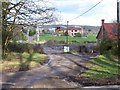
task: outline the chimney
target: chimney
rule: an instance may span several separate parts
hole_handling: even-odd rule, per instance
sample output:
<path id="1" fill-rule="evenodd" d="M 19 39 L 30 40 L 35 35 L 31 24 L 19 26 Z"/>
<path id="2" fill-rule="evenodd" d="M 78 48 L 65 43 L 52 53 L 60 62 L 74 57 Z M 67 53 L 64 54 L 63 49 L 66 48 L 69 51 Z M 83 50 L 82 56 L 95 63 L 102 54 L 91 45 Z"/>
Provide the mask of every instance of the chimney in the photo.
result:
<path id="1" fill-rule="evenodd" d="M 105 20 L 103 18 L 101 21 L 103 26 Z"/>

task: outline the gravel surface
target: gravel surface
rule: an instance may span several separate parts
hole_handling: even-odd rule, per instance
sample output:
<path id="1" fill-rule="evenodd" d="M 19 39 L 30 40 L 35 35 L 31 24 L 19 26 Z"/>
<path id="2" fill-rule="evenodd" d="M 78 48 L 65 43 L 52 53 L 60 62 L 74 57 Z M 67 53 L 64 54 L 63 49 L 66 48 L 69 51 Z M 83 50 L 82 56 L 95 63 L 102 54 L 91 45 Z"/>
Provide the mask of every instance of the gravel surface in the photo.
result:
<path id="1" fill-rule="evenodd" d="M 70 76 L 77 74 L 76 75 L 78 74 L 80 70 L 78 69 L 78 65 L 71 61 L 69 60 L 61 54 L 62 50 L 57 50 L 52 47 L 44 47 L 45 53 L 47 53 L 49 55 L 49 59 L 50 59 L 48 63 L 42 66 L 32 70 L 19 72 L 13 73 L 3 73 L 2 81 L 1 81 L 3 85 L 3 88 L 72 88 L 81 87 L 81 86 L 73 82 L 71 82 L 67 81 L 67 77 Z M 66 54 L 66 56 L 71 57 L 71 58 L 74 57 L 73 60 L 74 58 L 73 62 L 74 60 L 79 60 L 79 61 L 81 60 L 76 58 L 78 58 L 77 55 L 75 59 L 75 56 L 70 56 Z"/>
<path id="2" fill-rule="evenodd" d="M 43 46 L 44 48 L 45 53 L 48 54 L 49 58 L 49 62 L 40 67 L 27 71 L 23 71 L 14 73 L 1 73 L 0 74 L 2 74 L 2 80 L 0 80 L 0 81 L 3 86 L 3 88 L 82 88 L 83 86 L 83 85 L 77 82 L 78 81 L 74 79 L 78 76 L 79 76 L 79 74 L 84 72 L 84 71 L 88 69 L 84 64 L 89 60 L 92 55 L 78 55 L 66 54 L 62 54 L 63 52 L 64 51 L 60 48 L 47 46 Z M 79 78 L 78 80 L 80 81 Z"/>

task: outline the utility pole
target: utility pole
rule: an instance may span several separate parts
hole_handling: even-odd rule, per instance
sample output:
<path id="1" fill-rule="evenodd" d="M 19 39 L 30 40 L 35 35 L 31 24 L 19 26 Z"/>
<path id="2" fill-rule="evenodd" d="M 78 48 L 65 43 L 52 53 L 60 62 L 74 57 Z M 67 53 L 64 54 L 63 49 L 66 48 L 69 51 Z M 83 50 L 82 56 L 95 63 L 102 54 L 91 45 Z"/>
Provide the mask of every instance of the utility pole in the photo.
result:
<path id="1" fill-rule="evenodd" d="M 67 35 L 66 40 L 68 46 L 68 25 L 69 21 L 67 21 Z"/>
<path id="2" fill-rule="evenodd" d="M 39 31 L 38 24 L 36 29 L 37 33 L 37 42 L 39 42 Z"/>
<path id="3" fill-rule="evenodd" d="M 27 40 L 28 38 L 27 42 L 30 43 L 30 35 L 29 37 L 30 28 L 29 27 L 31 26 L 28 26 L 27 31 Z"/>
<path id="4" fill-rule="evenodd" d="M 118 29 L 117 33 L 118 43 L 118 61 L 120 58 L 120 10 L 119 12 L 120 7 L 119 4 L 120 6 L 120 1 L 118 0 L 117 1 L 117 31 Z"/>
<path id="5" fill-rule="evenodd" d="M 69 51 L 68 38 L 68 25 L 69 21 L 67 21 L 67 25 L 66 36 L 66 41 L 67 45 L 65 46 L 64 47 L 64 52 L 68 53 Z"/>

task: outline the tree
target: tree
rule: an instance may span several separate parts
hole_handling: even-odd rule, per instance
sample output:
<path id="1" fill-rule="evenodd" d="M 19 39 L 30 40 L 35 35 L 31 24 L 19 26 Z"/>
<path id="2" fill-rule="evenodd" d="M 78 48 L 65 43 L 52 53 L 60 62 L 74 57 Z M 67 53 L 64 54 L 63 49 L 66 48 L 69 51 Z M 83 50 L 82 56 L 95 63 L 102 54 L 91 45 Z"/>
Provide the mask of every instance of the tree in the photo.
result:
<path id="1" fill-rule="evenodd" d="M 54 18 L 54 13 L 52 13 L 56 10 L 54 9 L 56 8 L 48 7 L 44 4 L 44 0 L 37 0 L 39 1 L 35 0 L 34 1 L 32 0 L 13 0 L 10 2 L 2 2 L 2 53 L 4 57 L 7 50 L 7 47 L 11 39 L 14 38 L 13 33 L 15 29 L 18 25 L 19 24 L 30 26 L 36 26 L 38 24 L 43 24 L 52 22 L 56 20 L 55 16 Z M 42 6 L 39 6 L 40 5 Z"/>
<path id="2" fill-rule="evenodd" d="M 75 36 L 76 37 L 81 37 L 81 34 L 80 33 L 76 33 Z"/>
<path id="3" fill-rule="evenodd" d="M 21 8 L 24 4 L 24 2 L 19 2 L 15 4 L 14 4 L 10 2 L 2 2 L 2 53 L 4 57 L 5 55 L 5 51 L 7 50 L 7 46 L 8 46 L 10 39 L 11 41 L 13 31 L 15 27 L 15 21 L 19 12 Z M 11 12 L 14 11 L 14 13 Z M 12 21 L 11 19 L 12 17 Z"/>
<path id="4" fill-rule="evenodd" d="M 32 36 L 36 34 L 36 30 L 30 30 L 29 32 L 29 36 Z"/>

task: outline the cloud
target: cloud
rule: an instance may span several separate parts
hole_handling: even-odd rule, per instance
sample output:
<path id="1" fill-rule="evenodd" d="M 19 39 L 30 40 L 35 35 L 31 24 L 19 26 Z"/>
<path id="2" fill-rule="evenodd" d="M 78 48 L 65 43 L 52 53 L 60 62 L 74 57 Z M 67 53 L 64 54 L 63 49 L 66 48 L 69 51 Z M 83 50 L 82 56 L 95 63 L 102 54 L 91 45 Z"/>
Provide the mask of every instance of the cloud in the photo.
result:
<path id="1" fill-rule="evenodd" d="M 88 18 L 90 17 L 81 17 L 77 19 L 69 22 L 70 25 L 96 25 L 96 27 L 98 23 L 100 23 L 101 19 L 100 20 L 98 19 L 94 19 L 94 17 Z M 73 18 L 77 16 L 77 14 L 72 14 L 68 15 L 67 13 L 63 13 L 62 15 L 63 19 L 63 22 L 60 24 L 66 24 L 68 20 L 69 21 L 72 17 Z M 98 21 L 99 21 L 100 22 L 98 22 Z"/>
<path id="2" fill-rule="evenodd" d="M 87 13 L 80 17 L 72 21 L 70 21 L 70 24 L 86 25 L 99 25 L 100 27 L 101 23 L 101 19 L 105 19 L 105 22 L 111 22 L 112 20 L 116 20 L 117 7 L 116 6 L 117 0 L 103 0 L 100 4 Z M 101 0 L 51 0 L 51 1 L 56 8 L 57 8 L 60 13 L 61 11 L 61 17 L 63 18 L 63 22 L 61 23 L 65 24 L 67 20 L 70 20 L 78 16 L 79 15 L 80 15 L 100 1 Z"/>

